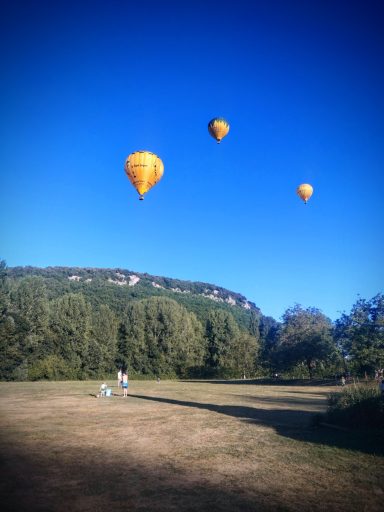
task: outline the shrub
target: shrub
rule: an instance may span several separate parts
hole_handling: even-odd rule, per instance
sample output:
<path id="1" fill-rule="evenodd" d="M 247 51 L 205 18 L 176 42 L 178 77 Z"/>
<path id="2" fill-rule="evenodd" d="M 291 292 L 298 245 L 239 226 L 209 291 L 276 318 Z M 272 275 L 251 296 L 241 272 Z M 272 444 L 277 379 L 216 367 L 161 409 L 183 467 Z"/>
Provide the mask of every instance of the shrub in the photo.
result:
<path id="1" fill-rule="evenodd" d="M 378 389 L 370 386 L 360 385 L 351 385 L 340 392 L 330 394 L 328 401 L 327 421 L 338 424 L 351 428 L 383 428 L 384 422 L 384 400 Z"/>
<path id="2" fill-rule="evenodd" d="M 77 379 L 78 375 L 74 371 L 62 357 L 54 355 L 50 355 L 40 361 L 36 361 L 29 369 L 28 374 L 29 380 L 35 381 L 44 379 L 49 380 L 66 380 Z"/>
<path id="3" fill-rule="evenodd" d="M 28 363 L 27 361 L 23 361 L 18 367 L 16 367 L 11 376 L 12 380 L 21 381 L 27 381 L 28 379 Z"/>

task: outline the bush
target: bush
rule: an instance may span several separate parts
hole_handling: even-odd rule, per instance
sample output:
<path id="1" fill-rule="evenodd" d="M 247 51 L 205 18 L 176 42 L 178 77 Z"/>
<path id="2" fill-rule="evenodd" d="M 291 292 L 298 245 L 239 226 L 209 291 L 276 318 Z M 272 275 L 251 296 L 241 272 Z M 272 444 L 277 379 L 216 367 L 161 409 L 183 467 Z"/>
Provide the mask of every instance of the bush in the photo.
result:
<path id="1" fill-rule="evenodd" d="M 27 361 L 23 361 L 18 367 L 16 367 L 11 376 L 12 380 L 21 381 L 27 381 L 28 379 L 28 363 Z"/>
<path id="2" fill-rule="evenodd" d="M 79 378 L 76 373 L 62 357 L 54 355 L 50 355 L 45 358 L 34 363 L 29 369 L 28 374 L 29 380 L 35 381 L 36 380 L 70 380 Z"/>
<path id="3" fill-rule="evenodd" d="M 333 423 L 339 424 L 351 428 L 383 428 L 384 424 L 384 400 L 379 390 L 374 387 L 362 385 L 352 385 L 337 393 L 333 393 L 329 396 L 328 403 L 327 420 Z"/>

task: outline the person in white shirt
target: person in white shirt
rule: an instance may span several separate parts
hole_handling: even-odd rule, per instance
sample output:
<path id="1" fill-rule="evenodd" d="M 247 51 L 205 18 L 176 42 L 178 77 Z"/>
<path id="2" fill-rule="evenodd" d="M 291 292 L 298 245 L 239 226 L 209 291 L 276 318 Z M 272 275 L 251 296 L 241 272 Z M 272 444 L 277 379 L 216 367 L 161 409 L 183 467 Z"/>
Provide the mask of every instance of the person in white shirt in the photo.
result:
<path id="1" fill-rule="evenodd" d="M 107 384 L 104 382 L 103 382 L 100 387 L 99 394 L 100 397 L 105 397 L 106 395 Z"/>

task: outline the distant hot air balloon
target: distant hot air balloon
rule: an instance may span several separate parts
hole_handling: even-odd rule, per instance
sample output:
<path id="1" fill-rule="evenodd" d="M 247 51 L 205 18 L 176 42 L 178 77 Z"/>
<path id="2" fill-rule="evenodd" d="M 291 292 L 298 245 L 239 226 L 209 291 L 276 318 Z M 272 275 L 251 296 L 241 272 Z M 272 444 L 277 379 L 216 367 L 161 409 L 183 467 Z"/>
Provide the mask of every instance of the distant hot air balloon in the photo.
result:
<path id="1" fill-rule="evenodd" d="M 301 184 L 297 189 L 296 191 L 298 195 L 305 203 L 305 205 L 311 196 L 312 196 L 313 192 L 313 187 L 309 184 Z"/>
<path id="2" fill-rule="evenodd" d="M 139 194 L 139 199 L 144 200 L 144 194 L 160 180 L 164 171 L 164 166 L 162 161 L 158 156 L 151 152 L 145 151 L 137 151 L 128 156 L 125 163 L 125 171 L 129 179 Z"/>
<path id="3" fill-rule="evenodd" d="M 228 133 L 230 128 L 229 124 L 225 119 L 221 118 L 214 118 L 209 122 L 208 126 L 208 130 L 212 137 L 216 139 L 218 144 Z"/>

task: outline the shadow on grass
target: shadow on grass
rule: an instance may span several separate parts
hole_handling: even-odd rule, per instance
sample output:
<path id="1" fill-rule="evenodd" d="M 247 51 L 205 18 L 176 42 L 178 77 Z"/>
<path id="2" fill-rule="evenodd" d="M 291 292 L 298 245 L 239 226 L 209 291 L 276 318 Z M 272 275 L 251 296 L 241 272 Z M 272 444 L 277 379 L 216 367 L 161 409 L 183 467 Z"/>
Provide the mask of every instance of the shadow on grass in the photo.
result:
<path id="1" fill-rule="evenodd" d="M 49 453 L 49 447 L 43 448 L 37 453 L 31 454 L 28 447 L 10 445 L 3 451 L 0 461 L 2 477 L 0 481 L 0 496 L 3 512 L 105 512 L 125 510 L 131 512 L 202 512 L 206 511 L 225 512 L 263 512 L 283 512 L 288 510 L 282 497 L 272 491 L 251 492 L 246 488 L 231 488 L 225 483 L 214 483 L 203 477 L 192 476 L 186 470 L 173 465 L 169 462 L 154 462 L 150 467 L 135 459 L 131 452 L 120 454 L 115 463 L 107 462 L 101 450 L 84 449 L 73 447 L 54 457 Z M 304 504 L 308 491 L 302 490 Z"/>
<path id="2" fill-rule="evenodd" d="M 250 402 L 259 402 L 280 404 L 286 404 L 298 406 L 307 405 L 320 405 L 324 404 L 325 398 L 325 394 L 311 394 L 311 396 L 292 396 L 294 397 L 286 396 L 267 397 L 265 396 L 250 396 L 236 395 Z"/>
<path id="3" fill-rule="evenodd" d="M 384 431 L 370 431 L 369 433 L 360 431 L 340 431 L 321 426 L 313 426 L 313 421 L 316 415 L 315 413 L 303 410 L 279 409 L 262 409 L 254 407 L 231 405 L 220 405 L 149 396 L 133 394 L 131 396 L 139 399 L 209 411 L 240 419 L 249 423 L 268 426 L 272 428 L 280 435 L 294 440 L 339 448 L 359 451 L 370 454 L 384 455 Z M 280 402 L 280 398 L 275 401 Z M 268 400 L 270 404 L 273 400 Z"/>

